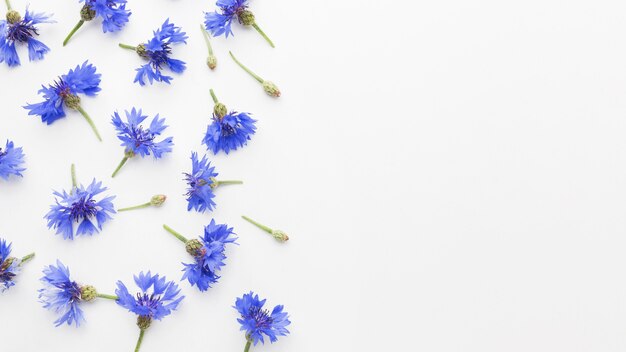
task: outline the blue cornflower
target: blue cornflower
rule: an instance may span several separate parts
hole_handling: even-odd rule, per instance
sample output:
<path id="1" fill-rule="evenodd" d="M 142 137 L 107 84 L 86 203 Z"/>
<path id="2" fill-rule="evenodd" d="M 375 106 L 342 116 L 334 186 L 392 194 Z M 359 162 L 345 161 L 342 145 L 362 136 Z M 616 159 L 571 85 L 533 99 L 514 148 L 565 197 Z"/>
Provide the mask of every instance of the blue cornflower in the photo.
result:
<path id="1" fill-rule="evenodd" d="M 121 30 L 129 20 L 131 14 L 130 10 L 126 9 L 127 0 L 78 0 L 85 3 L 80 12 L 81 19 L 79 21 L 65 39 L 62 46 L 65 46 L 74 33 L 83 25 L 85 21 L 90 21 L 99 16 L 102 20 L 102 29 L 104 33 L 111 32 L 115 32 Z"/>
<path id="2" fill-rule="evenodd" d="M 72 165 L 72 177 L 73 185 L 72 190 L 68 193 L 64 191 L 62 193 L 54 191 L 53 194 L 58 198 L 54 200 L 56 204 L 51 206 L 51 210 L 46 215 L 48 222 L 48 228 L 52 228 L 56 229 L 56 234 L 62 234 L 65 239 L 73 240 L 74 236 L 87 235 L 92 235 L 102 229 L 102 225 L 107 221 L 112 218 L 110 214 L 115 213 L 114 207 L 112 201 L 116 196 L 111 196 L 98 200 L 94 199 L 97 195 L 107 190 L 107 188 L 102 186 L 102 182 L 97 182 L 94 178 L 90 185 L 85 188 L 82 184 L 77 187 L 74 172 L 74 165 Z M 74 230 L 75 225 L 78 227 Z"/>
<path id="3" fill-rule="evenodd" d="M 153 320 L 160 320 L 175 310 L 184 298 L 180 293 L 178 286 L 173 281 L 167 281 L 165 277 L 161 277 L 157 274 L 153 276 L 149 270 L 146 274 L 140 272 L 138 276 L 134 276 L 134 280 L 141 291 L 134 294 L 129 293 L 127 287 L 120 281 L 117 282 L 117 288 L 115 292 L 118 297 L 117 304 L 127 309 L 131 312 L 137 315 L 137 324 L 140 329 L 140 336 L 135 351 L 139 350 L 145 331 L 151 324 Z"/>
<path id="4" fill-rule="evenodd" d="M 27 104 L 24 108 L 31 111 L 27 115 L 36 115 L 40 116 L 43 122 L 49 125 L 57 120 L 66 116 L 65 107 L 79 111 L 91 126 L 97 137 L 101 141 L 99 133 L 90 117 L 82 108 L 80 104 L 81 99 L 77 94 L 84 94 L 88 96 L 94 96 L 101 90 L 99 86 L 101 79 L 101 74 L 96 73 L 96 67 L 86 61 L 81 65 L 77 65 L 75 69 L 70 69 L 68 73 L 59 77 L 52 85 L 44 86 L 37 92 L 43 94 L 44 101 L 36 104 Z"/>
<path id="5" fill-rule="evenodd" d="M 283 306 L 279 305 L 275 306 L 271 313 L 263 307 L 266 301 L 265 299 L 259 301 L 259 296 L 252 292 L 245 294 L 241 298 L 237 298 L 234 307 L 242 317 L 236 320 L 242 325 L 240 330 L 245 331 L 247 340 L 246 349 L 247 352 L 251 343 L 255 345 L 259 342 L 264 343 L 264 334 L 268 337 L 272 343 L 276 341 L 278 336 L 286 336 L 289 332 L 286 327 L 291 323 L 288 318 L 288 313 L 283 312 Z"/>
<path id="6" fill-rule="evenodd" d="M 26 169 L 21 166 L 24 164 L 24 155 L 23 151 L 21 147 L 15 148 L 12 141 L 7 140 L 4 150 L 1 146 L 0 149 L 0 177 L 6 180 L 11 176 L 9 175 L 24 176 L 20 173 Z"/>
<path id="7" fill-rule="evenodd" d="M 213 117 L 213 122 L 208 127 L 203 142 L 209 150 L 216 154 L 222 149 L 227 155 L 230 151 L 246 145 L 251 135 L 256 132 L 255 120 L 251 118 L 249 113 L 237 112 L 233 111 L 227 112 L 226 106 L 218 101 L 212 89 L 209 90 L 215 103 Z"/>
<path id="8" fill-rule="evenodd" d="M 20 65 L 20 60 L 16 48 L 16 43 L 26 43 L 28 47 L 29 59 L 31 61 L 39 60 L 43 59 L 45 54 L 49 52 L 50 48 L 40 41 L 34 38 L 39 35 L 36 25 L 43 23 L 51 23 L 55 22 L 49 19 L 52 16 L 42 13 L 38 13 L 30 12 L 27 6 L 25 13 L 24 18 L 16 11 L 10 8 L 6 16 L 6 20 L 0 20 L 0 63 L 6 62 L 8 66 L 16 66 Z"/>
<path id="9" fill-rule="evenodd" d="M 61 315 L 55 322 L 56 327 L 65 323 L 71 325 L 73 322 L 77 328 L 85 319 L 82 310 L 79 305 L 82 301 L 81 287 L 76 282 L 71 280 L 69 269 L 57 259 L 57 266 L 50 265 L 43 270 L 44 276 L 40 279 L 43 283 L 44 287 L 39 290 L 39 298 L 44 308 L 51 310 Z"/>
<path id="10" fill-rule="evenodd" d="M 188 211 L 195 210 L 199 212 L 211 211 L 217 204 L 213 201 L 214 195 L 213 190 L 220 185 L 225 184 L 241 184 L 241 181 L 219 181 L 214 178 L 217 174 L 205 155 L 200 161 L 196 153 L 192 152 L 191 158 L 192 162 L 192 173 L 184 173 L 188 188 L 186 193 L 188 204 Z"/>
<path id="11" fill-rule="evenodd" d="M 153 32 L 153 38 L 146 43 L 140 44 L 137 47 L 120 43 L 119 46 L 126 49 L 134 50 L 141 57 L 148 60 L 148 63 L 136 69 L 137 73 L 133 82 L 138 82 L 141 86 L 145 85 L 145 78 L 147 77 L 150 84 L 154 81 L 160 82 L 170 83 L 173 77 L 162 74 L 162 69 L 168 67 L 172 72 L 181 73 L 187 68 L 185 62 L 170 57 L 172 50 L 171 46 L 174 44 L 185 43 L 187 38 L 186 33 L 182 31 L 181 27 L 177 27 L 173 23 L 169 23 L 169 19 L 166 20 L 161 27 Z"/>
<path id="12" fill-rule="evenodd" d="M 158 114 L 154 117 L 148 129 L 144 129 L 140 124 L 147 118 L 147 115 L 142 115 L 141 109 L 137 110 L 133 107 L 130 113 L 125 111 L 127 122 L 123 122 L 119 114 L 115 112 L 112 119 L 112 122 L 118 132 L 118 137 L 122 142 L 121 146 L 125 147 L 125 155 L 121 162 L 112 175 L 113 178 L 128 159 L 138 154 L 142 157 L 152 154 L 155 159 L 161 158 L 164 153 L 171 152 L 173 144 L 173 137 L 168 137 L 158 142 L 154 140 L 158 136 L 168 127 L 165 123 L 165 119 L 160 119 Z"/>
<path id="13" fill-rule="evenodd" d="M 34 257 L 34 252 L 20 259 L 10 256 L 12 248 L 11 243 L 7 243 L 4 239 L 0 238 L 0 292 L 3 292 L 11 287 L 15 285 L 14 280 L 15 276 L 19 273 L 22 264 Z"/>
<path id="14" fill-rule="evenodd" d="M 220 278 L 216 273 L 225 265 L 224 260 L 226 259 L 225 252 L 225 245 L 229 243 L 234 243 L 237 239 L 233 232 L 233 228 L 223 224 L 218 224 L 212 219 L 209 225 L 205 227 L 203 236 L 198 239 L 188 240 L 183 236 L 164 224 L 164 228 L 184 243 L 187 251 L 195 259 L 194 263 L 189 264 L 183 263 L 184 267 L 184 273 L 182 280 L 187 279 L 192 286 L 196 285 L 200 291 L 205 291 Z"/>
<path id="15" fill-rule="evenodd" d="M 254 14 L 248 10 L 248 0 L 219 0 L 215 3 L 218 7 L 218 11 L 205 13 L 205 26 L 206 30 L 210 31 L 213 36 L 218 36 L 223 34 L 227 37 L 233 34 L 231 27 L 232 22 L 236 17 L 240 23 L 247 26 L 251 26 L 256 29 L 271 46 L 274 47 L 273 43 L 265 33 L 260 28 L 256 22 Z"/>

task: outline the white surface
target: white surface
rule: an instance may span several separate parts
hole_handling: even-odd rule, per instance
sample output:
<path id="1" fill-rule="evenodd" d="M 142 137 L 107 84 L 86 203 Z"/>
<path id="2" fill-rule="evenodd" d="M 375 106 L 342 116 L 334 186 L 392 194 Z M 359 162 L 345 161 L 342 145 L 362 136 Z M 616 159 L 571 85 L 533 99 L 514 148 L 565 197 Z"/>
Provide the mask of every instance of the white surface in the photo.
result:
<path id="1" fill-rule="evenodd" d="M 178 312 L 149 328 L 142 351 L 238 351 L 244 347 L 232 305 L 235 297 L 252 288 L 272 304 L 284 304 L 292 319 L 291 336 L 252 350 L 287 351 L 622 351 L 626 348 L 625 218 L 626 200 L 626 49 L 624 45 L 626 3 L 618 1 L 507 1 L 385 2 L 363 1 L 251 2 L 258 21 L 278 46 L 273 50 L 253 31 L 235 26 L 235 38 L 213 40 L 220 66 L 212 73 L 205 66 L 206 51 L 198 27 L 204 10 L 213 9 L 210 1 L 133 0 L 128 6 L 134 11 L 127 29 L 116 35 L 102 35 L 96 23 L 85 25 L 65 49 L 59 43 L 76 22 L 79 5 L 69 0 L 59 4 L 32 0 L 33 10 L 55 12 L 58 24 L 41 26 L 42 39 L 54 50 L 44 61 L 9 70 L 0 67 L 1 139 L 10 138 L 25 148 L 28 169 L 23 179 L 0 183 L 1 234 L 14 242 L 15 254 L 36 250 L 38 257 L 23 270 L 18 284 L 0 299 L 2 351 L 131 351 L 138 333 L 132 315 L 107 300 L 84 305 L 88 323 L 79 329 L 52 326 L 55 317 L 35 302 L 41 268 L 58 257 L 71 267 L 73 278 L 111 292 L 117 279 L 129 282 L 132 274 L 148 268 L 178 280 L 185 253 L 181 245 L 160 228 L 164 222 L 186 234 L 198 234 L 211 217 L 236 227 L 240 246 L 228 249 L 228 261 L 219 284 L 204 294 L 181 282 L 186 299 Z M 181 173 L 188 170 L 190 150 L 203 151 L 200 141 L 211 111 L 210 86 L 229 107 L 252 112 L 259 120 L 259 132 L 244 150 L 211 158 L 223 177 L 245 179 L 245 185 L 218 189 L 216 211 L 211 214 L 186 213 Z M 83 183 L 96 176 L 109 185 L 119 207 L 142 202 L 157 192 L 170 195 L 165 207 L 117 215 L 98 237 L 64 241 L 47 229 L 42 218 L 53 199 L 49 191 L 69 186 L 69 163 L 75 162 Z M 37 88 L 88 58 L 104 73 L 100 96 L 83 100 L 106 140 L 99 144 L 78 113 L 47 127 L 19 106 L 37 100 Z M 176 141 L 173 154 L 160 161 L 132 159 L 114 181 L 108 177 L 123 154 L 109 121 L 111 112 L 135 106 L 166 117 Z M 189 45 L 174 48 L 175 56 L 188 62 L 188 70 L 171 84 L 142 87 L 132 84 L 135 69 L 142 61 L 131 52 L 115 47 L 119 41 L 133 44 L 144 40 L 168 16 L 190 33 Z M 227 58 L 229 48 L 261 75 L 277 83 L 285 95 L 274 101 Z M 242 213 L 289 232 L 292 240 L 283 246 L 239 219 Z"/>

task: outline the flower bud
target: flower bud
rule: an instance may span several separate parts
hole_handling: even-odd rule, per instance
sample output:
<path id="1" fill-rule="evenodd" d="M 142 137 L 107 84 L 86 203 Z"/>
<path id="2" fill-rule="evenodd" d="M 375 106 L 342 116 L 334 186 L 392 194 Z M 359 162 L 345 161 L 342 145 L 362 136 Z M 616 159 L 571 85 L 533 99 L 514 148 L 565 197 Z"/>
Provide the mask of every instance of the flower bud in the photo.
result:
<path id="1" fill-rule="evenodd" d="M 96 15 L 95 9 L 94 11 L 91 6 L 87 4 L 86 4 L 81 8 L 80 15 L 82 20 L 85 21 L 90 21 L 94 19 Z"/>
<path id="2" fill-rule="evenodd" d="M 81 287 L 80 286 L 81 300 L 83 300 L 89 302 L 89 301 L 93 301 L 97 296 L 97 292 L 94 286 L 86 285 Z"/>
<path id="3" fill-rule="evenodd" d="M 224 117 L 227 113 L 227 109 L 225 105 L 223 103 L 219 102 L 215 104 L 214 109 L 214 114 L 220 119 Z"/>
<path id="4" fill-rule="evenodd" d="M 211 54 L 211 55 L 208 56 L 207 60 L 207 64 L 210 69 L 213 70 L 215 69 L 217 64 L 217 60 L 215 56 Z"/>
<path id="5" fill-rule="evenodd" d="M 137 324 L 138 326 L 141 330 L 145 330 L 150 327 L 151 323 L 152 320 L 150 316 L 138 316 L 137 320 Z"/>
<path id="6" fill-rule="evenodd" d="M 289 240 L 289 239 L 288 235 L 284 232 L 280 230 L 272 230 L 271 235 L 277 240 L 284 242 Z"/>
<path id="7" fill-rule="evenodd" d="M 280 97 L 281 93 L 277 86 L 273 83 L 269 81 L 264 81 L 262 85 L 263 85 L 263 88 L 268 95 L 275 97 Z"/>
<path id="8" fill-rule="evenodd" d="M 7 21 L 9 24 L 13 24 L 18 22 L 21 21 L 21 16 L 18 11 L 13 10 L 11 10 L 7 12 L 6 17 Z"/>
<path id="9" fill-rule="evenodd" d="M 255 24 L 255 17 L 253 13 L 251 11 L 247 10 L 243 10 L 238 13 L 238 16 L 239 22 L 245 25 L 251 25 Z"/>
<path id="10" fill-rule="evenodd" d="M 197 239 L 193 239 L 186 242 L 185 247 L 187 252 L 191 255 L 195 257 L 199 255 L 203 246 L 203 244 Z"/>
<path id="11" fill-rule="evenodd" d="M 63 97 L 63 100 L 66 106 L 72 109 L 77 110 L 80 106 L 80 97 L 74 94 L 68 94 Z"/>
<path id="12" fill-rule="evenodd" d="M 153 206 L 161 206 L 166 200 L 166 195 L 156 195 L 152 197 L 150 203 Z"/>

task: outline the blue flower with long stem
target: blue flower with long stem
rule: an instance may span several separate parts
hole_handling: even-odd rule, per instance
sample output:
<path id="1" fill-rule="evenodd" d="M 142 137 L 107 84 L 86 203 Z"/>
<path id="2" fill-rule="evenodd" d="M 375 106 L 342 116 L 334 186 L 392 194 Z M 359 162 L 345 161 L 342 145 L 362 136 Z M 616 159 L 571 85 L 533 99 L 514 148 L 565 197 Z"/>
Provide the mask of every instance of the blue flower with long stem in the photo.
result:
<path id="1" fill-rule="evenodd" d="M 66 116 L 65 107 L 78 111 L 87 121 L 100 141 L 102 140 L 98 131 L 93 121 L 81 106 L 81 99 L 77 94 L 84 94 L 88 96 L 95 96 L 101 89 L 99 85 L 101 81 L 101 74 L 96 73 L 96 67 L 86 61 L 81 65 L 77 65 L 75 69 L 70 69 L 68 73 L 59 77 L 52 85 L 44 86 L 37 92 L 43 94 L 44 101 L 36 104 L 28 104 L 23 107 L 29 111 L 28 115 L 35 115 L 40 116 L 43 122 L 49 125 L 53 123 L 57 120 Z"/>
<path id="2" fill-rule="evenodd" d="M 34 257 L 35 253 L 31 253 L 19 259 L 11 256 L 12 247 L 12 243 L 7 243 L 5 239 L 0 238 L 0 292 L 3 292 L 15 285 L 14 279 L 19 273 L 21 266 Z"/>
<path id="3" fill-rule="evenodd" d="M 137 110 L 133 107 L 130 112 L 125 111 L 127 123 L 123 121 L 117 111 L 113 114 L 112 123 L 115 127 L 118 133 L 118 137 L 122 142 L 121 146 L 125 147 L 124 157 L 113 173 L 112 178 L 116 175 L 129 158 L 139 155 L 143 157 L 151 155 L 156 159 L 162 158 L 163 154 L 171 152 L 173 144 L 173 137 L 167 137 L 160 141 L 155 141 L 156 137 L 160 136 L 163 131 L 168 127 L 165 123 L 165 119 L 159 119 L 158 113 L 152 120 L 149 127 L 146 130 L 141 124 L 148 116 L 143 114 L 141 109 Z"/>
<path id="4" fill-rule="evenodd" d="M 247 26 L 251 26 L 269 43 L 271 47 L 275 47 L 273 43 L 265 33 L 261 29 L 256 22 L 254 14 L 248 9 L 248 0 L 218 0 L 216 3 L 218 10 L 217 11 L 205 13 L 205 28 L 212 33 L 213 36 L 218 36 L 223 34 L 227 37 L 233 34 L 231 27 L 232 21 L 236 18 L 240 24 Z"/>
<path id="5" fill-rule="evenodd" d="M 57 234 L 63 235 L 64 239 L 74 240 L 74 236 L 89 235 L 100 232 L 103 224 L 112 218 L 111 214 L 115 213 L 114 206 L 112 201 L 116 196 L 111 196 L 98 200 L 95 197 L 108 189 L 102 186 L 102 182 L 97 182 L 95 179 L 86 187 L 77 184 L 74 165 L 72 164 L 71 172 L 72 178 L 72 188 L 69 193 L 65 191 L 59 192 L 54 191 L 53 194 L 57 197 L 49 212 L 46 215 L 48 228 L 54 228 Z"/>
<path id="6" fill-rule="evenodd" d="M 84 4 L 80 11 L 80 16 L 81 18 L 62 43 L 64 47 L 70 39 L 84 23 L 92 20 L 97 17 L 102 18 L 102 29 L 104 33 L 120 31 L 127 23 L 131 14 L 130 10 L 126 9 L 127 0 L 79 0 L 81 3 L 84 2 Z"/>
<path id="7" fill-rule="evenodd" d="M 225 264 L 224 261 L 226 259 L 225 250 L 225 244 L 234 243 L 237 239 L 233 232 L 233 228 L 225 224 L 218 224 L 212 219 L 209 225 L 204 228 L 204 234 L 198 239 L 188 239 L 168 226 L 163 224 L 164 229 L 173 235 L 178 239 L 185 244 L 186 251 L 194 258 L 194 262 L 190 264 L 184 263 L 182 280 L 187 279 L 192 286 L 197 286 L 200 291 L 205 291 L 221 277 L 216 274 Z"/>
<path id="8" fill-rule="evenodd" d="M 134 280 L 140 291 L 135 294 L 131 294 L 126 286 L 120 281 L 117 282 L 117 288 L 115 292 L 118 297 L 117 304 L 127 309 L 131 312 L 137 315 L 137 324 L 140 330 L 139 337 L 134 352 L 138 352 L 144 337 L 145 330 L 149 328 L 153 320 L 160 320 L 166 316 L 170 315 L 178 306 L 184 298 L 180 293 L 178 286 L 173 281 L 167 281 L 165 277 L 160 277 L 158 274 L 152 275 L 149 270 L 147 273 L 140 272 L 139 275 L 134 276 Z"/>
<path id="9" fill-rule="evenodd" d="M 43 284 L 43 288 L 39 290 L 39 298 L 44 308 L 48 309 L 60 316 L 54 323 L 57 327 L 65 323 L 69 326 L 73 324 L 77 327 L 85 321 L 83 311 L 80 306 L 84 302 L 90 302 L 98 298 L 113 300 L 117 300 L 117 296 L 99 293 L 92 285 L 81 285 L 71 279 L 69 268 L 64 265 L 61 261 L 57 260 L 56 265 L 50 265 L 44 268 L 43 272 L 44 276 L 40 280 Z"/>
<path id="10" fill-rule="evenodd" d="M 45 44 L 34 38 L 39 35 L 37 25 L 43 23 L 53 23 L 48 14 L 30 12 L 27 6 L 23 19 L 20 13 L 12 8 L 9 0 L 5 0 L 8 11 L 6 15 L 6 20 L 0 20 L 0 63 L 5 62 L 11 67 L 20 65 L 20 60 L 16 48 L 16 44 L 22 43 L 27 45 L 30 62 L 31 61 L 41 60 L 51 50 Z"/>
<path id="11" fill-rule="evenodd" d="M 277 341 L 278 336 L 286 336 L 289 332 L 286 327 L 290 324 L 288 313 L 283 311 L 284 307 L 280 305 L 275 306 L 271 312 L 263 308 L 266 300 L 260 300 L 258 295 L 251 291 L 250 293 L 244 295 L 236 300 L 234 308 L 239 312 L 240 316 L 237 320 L 241 325 L 240 330 L 245 331 L 246 343 L 244 351 L 248 352 L 252 343 L 256 346 L 258 342 L 264 343 L 264 339 L 263 335 L 269 337 L 271 343 Z"/>
<path id="12" fill-rule="evenodd" d="M 188 211 L 195 210 L 199 212 L 211 211 L 217 204 L 213 201 L 214 195 L 214 189 L 221 185 L 234 184 L 241 184 L 244 182 L 236 180 L 220 181 L 215 178 L 218 174 L 207 159 L 206 155 L 199 161 L 197 154 L 193 151 L 191 156 L 192 164 L 192 169 L 191 173 L 184 173 L 186 182 L 188 186 L 186 195 L 188 203 Z"/>
<path id="13" fill-rule="evenodd" d="M 228 154 L 231 150 L 235 150 L 246 145 L 250 138 L 256 131 L 255 120 L 251 118 L 249 113 L 239 112 L 234 111 L 228 112 L 225 105 L 219 102 L 213 90 L 210 88 L 210 93 L 214 102 L 213 122 L 208 127 L 203 142 L 215 155 L 221 150 Z"/>
<path id="14" fill-rule="evenodd" d="M 179 74 L 183 72 L 186 68 L 185 62 L 177 59 L 170 58 L 172 51 L 172 45 L 182 43 L 186 44 L 187 34 L 182 31 L 181 27 L 177 27 L 167 19 L 162 26 L 153 32 L 153 38 L 147 42 L 134 46 L 121 43 L 119 45 L 121 48 L 133 50 L 141 57 L 149 61 L 148 63 L 136 69 L 137 73 L 134 80 L 142 86 L 145 85 L 145 79 L 146 77 L 151 85 L 153 81 L 169 83 L 173 77 L 162 74 L 162 70 L 167 67 L 173 72 Z"/>
<path id="15" fill-rule="evenodd" d="M 1 146 L 0 149 L 0 177 L 7 180 L 11 174 L 12 175 L 23 177 L 22 172 L 26 170 L 23 166 L 24 162 L 24 155 L 23 151 L 21 147 L 15 147 L 12 141 L 7 140 L 4 150 Z"/>

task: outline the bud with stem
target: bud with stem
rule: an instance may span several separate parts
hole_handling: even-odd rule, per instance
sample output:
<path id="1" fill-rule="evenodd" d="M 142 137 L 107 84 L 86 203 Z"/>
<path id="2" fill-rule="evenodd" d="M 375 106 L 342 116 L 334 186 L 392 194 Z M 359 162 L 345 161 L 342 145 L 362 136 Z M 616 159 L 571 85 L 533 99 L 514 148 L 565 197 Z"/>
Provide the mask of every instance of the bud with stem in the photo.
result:
<path id="1" fill-rule="evenodd" d="M 215 69 L 217 64 L 217 60 L 213 52 L 208 33 L 204 27 L 204 26 L 200 25 L 206 45 L 207 45 L 208 51 L 207 64 L 210 69 L 213 70 Z"/>
<path id="2" fill-rule="evenodd" d="M 289 236 L 284 232 L 280 230 L 275 230 L 268 227 L 257 222 L 246 216 L 242 216 L 242 218 L 249 222 L 268 233 L 273 236 L 276 240 L 283 242 L 289 240 Z"/>
<path id="3" fill-rule="evenodd" d="M 235 57 L 231 51 L 229 51 L 231 58 L 245 71 L 260 83 L 261 83 L 265 92 L 269 95 L 275 97 L 280 97 L 281 93 L 279 89 L 273 82 L 265 80 L 256 74 L 244 65 Z"/>
<path id="4" fill-rule="evenodd" d="M 152 206 L 158 207 L 162 205 L 166 200 L 167 199 L 166 195 L 159 194 L 152 197 L 150 201 L 146 203 L 134 206 L 123 208 L 116 210 L 119 212 L 132 210 L 144 208 Z"/>

